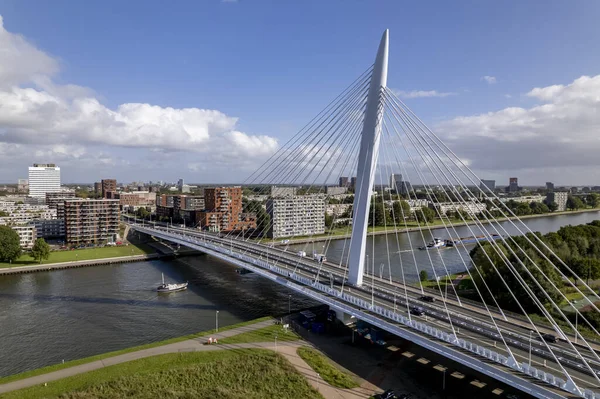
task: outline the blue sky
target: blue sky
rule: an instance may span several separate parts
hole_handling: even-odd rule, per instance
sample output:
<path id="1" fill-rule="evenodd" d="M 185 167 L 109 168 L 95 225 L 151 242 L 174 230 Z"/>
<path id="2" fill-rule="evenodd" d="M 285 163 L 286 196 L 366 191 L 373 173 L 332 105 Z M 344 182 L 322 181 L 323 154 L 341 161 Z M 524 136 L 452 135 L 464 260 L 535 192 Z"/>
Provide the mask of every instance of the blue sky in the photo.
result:
<path id="1" fill-rule="evenodd" d="M 451 96 L 408 98 L 406 103 L 430 125 L 448 129 L 454 118 L 496 112 L 508 107 L 534 108 L 541 98 L 525 95 L 534 88 L 570 84 L 583 75 L 594 77 L 600 70 L 600 54 L 595 48 L 600 32 L 597 22 L 600 2 L 528 1 L 483 2 L 317 1 L 288 2 L 270 1 L 179 1 L 171 3 L 154 1 L 57 1 L 1 0 L 0 11 L 7 33 L 22 35 L 28 43 L 58 62 L 58 70 L 48 74 L 56 85 L 72 84 L 88 88 L 103 106 L 114 111 L 122 104 L 149 104 L 165 108 L 194 108 L 216 110 L 236 120 L 235 129 L 251 136 L 266 136 L 282 140 L 292 135 L 372 63 L 382 30 L 390 28 L 390 62 L 388 86 L 399 91 L 433 91 Z M 103 160 L 95 168 L 64 168 L 63 181 L 94 181 L 102 177 L 96 173 L 112 173 L 120 180 L 173 180 L 180 176 L 192 181 L 235 180 L 235 176 L 186 167 L 152 153 L 142 146 L 95 142 L 81 144 L 83 152 L 116 155 L 122 163 Z M 523 165 L 524 183 L 534 184 L 553 179 L 565 184 L 579 174 L 579 168 L 567 173 L 528 163 Z M 10 182 L 23 174 L 16 170 L 35 160 L 20 159 L 9 165 L 0 165 L 0 181 Z M 496 164 L 482 167 L 483 174 L 507 180 L 509 174 L 519 175 L 520 170 L 499 170 Z M 24 88 L 33 86 L 23 79 L 15 83 Z M 495 84 L 484 81 L 483 76 L 495 77 Z M 583 184 L 600 184 L 599 180 L 576 182 Z M 184 157 L 189 165 L 194 154 Z"/>

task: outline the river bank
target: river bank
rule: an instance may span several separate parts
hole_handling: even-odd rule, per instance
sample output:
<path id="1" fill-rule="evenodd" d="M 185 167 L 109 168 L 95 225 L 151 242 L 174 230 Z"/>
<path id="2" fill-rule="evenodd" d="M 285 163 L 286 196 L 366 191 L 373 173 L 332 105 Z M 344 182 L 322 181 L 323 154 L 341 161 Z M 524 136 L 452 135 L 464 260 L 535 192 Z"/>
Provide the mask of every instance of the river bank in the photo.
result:
<path id="1" fill-rule="evenodd" d="M 404 233 L 417 232 L 422 230 L 452 228 L 467 226 L 478 225 L 479 222 L 471 221 L 465 222 L 461 221 L 447 222 L 444 225 L 441 220 L 437 220 L 432 223 L 421 226 L 408 227 L 394 229 L 389 226 L 386 227 L 380 226 L 374 228 L 370 227 L 366 236 L 378 236 L 395 233 Z M 308 237 L 292 238 L 288 240 L 270 241 L 263 241 L 266 244 L 277 246 L 282 246 L 334 240 L 341 240 L 351 238 L 351 233 L 345 233 L 341 230 L 351 231 L 349 227 L 332 232 Z M 566 211 L 543 214 L 529 215 L 514 217 L 496 219 L 497 222 L 502 222 L 520 219 L 521 220 L 544 218 L 551 218 L 561 216 L 593 212 L 600 212 L 600 209 L 586 209 L 571 211 Z M 480 223 L 486 225 L 491 223 L 487 221 L 481 221 Z"/>

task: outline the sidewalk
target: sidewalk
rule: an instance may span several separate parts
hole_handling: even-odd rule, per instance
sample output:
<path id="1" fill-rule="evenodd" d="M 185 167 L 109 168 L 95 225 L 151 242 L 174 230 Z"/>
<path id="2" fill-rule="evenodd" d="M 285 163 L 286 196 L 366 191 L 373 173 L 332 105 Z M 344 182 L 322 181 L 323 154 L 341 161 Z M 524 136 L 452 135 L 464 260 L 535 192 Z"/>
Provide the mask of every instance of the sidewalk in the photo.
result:
<path id="1" fill-rule="evenodd" d="M 148 357 L 170 353 L 184 352 L 224 350 L 254 348 L 266 349 L 276 351 L 283 356 L 306 378 L 310 385 L 319 391 L 325 399 L 353 399 L 369 397 L 373 392 L 372 388 L 339 389 L 328 384 L 320 378 L 304 360 L 297 355 L 297 348 L 307 344 L 303 341 L 291 342 L 281 342 L 275 347 L 275 342 L 261 342 L 253 343 L 205 345 L 210 336 L 206 336 L 157 347 L 124 354 L 36 376 L 0 385 L 0 395 L 4 393 L 54 381 L 64 378 L 114 365 Z M 214 334 L 210 337 L 220 339 L 263 328 L 273 324 L 273 320 L 267 320 L 258 323 L 229 330 Z"/>

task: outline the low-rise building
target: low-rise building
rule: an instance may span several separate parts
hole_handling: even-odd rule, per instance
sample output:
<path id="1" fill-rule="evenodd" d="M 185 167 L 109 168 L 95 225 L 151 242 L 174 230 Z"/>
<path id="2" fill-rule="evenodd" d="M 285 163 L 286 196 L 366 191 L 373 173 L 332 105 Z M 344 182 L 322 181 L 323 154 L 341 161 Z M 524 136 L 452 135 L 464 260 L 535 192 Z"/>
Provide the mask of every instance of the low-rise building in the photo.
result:
<path id="1" fill-rule="evenodd" d="M 16 225 L 10 226 L 14 231 L 18 233 L 20 241 L 20 245 L 22 249 L 31 249 L 33 246 L 37 238 L 36 232 L 36 228 L 31 225 L 26 224 L 22 225 Z"/>
<path id="2" fill-rule="evenodd" d="M 520 203 L 527 203 L 529 204 L 533 202 L 537 202 L 541 203 L 545 201 L 545 197 L 541 195 L 529 195 L 531 196 L 510 197 L 505 197 L 499 200 L 505 202 L 512 201 Z"/>
<path id="3" fill-rule="evenodd" d="M 297 189 L 296 187 L 287 187 L 275 186 L 271 186 L 271 191 L 270 195 L 273 197 L 279 197 L 292 196 L 296 195 Z"/>
<path id="4" fill-rule="evenodd" d="M 64 219 L 41 219 L 30 222 L 35 227 L 37 236 L 46 239 L 59 238 L 65 236 L 65 223 Z"/>
<path id="5" fill-rule="evenodd" d="M 452 203 L 438 203 L 434 204 L 430 207 L 434 208 L 439 214 L 444 215 L 450 212 L 465 211 L 468 215 L 472 216 L 476 215 L 488 209 L 485 203 L 470 202 L 462 203 Z"/>
<path id="6" fill-rule="evenodd" d="M 268 235 L 273 238 L 323 234 L 325 231 L 325 196 L 321 195 L 305 195 L 301 196 L 271 198 L 267 201 L 266 208 L 271 218 L 271 227 Z"/>
<path id="7" fill-rule="evenodd" d="M 326 194 L 330 196 L 340 195 L 345 194 L 348 192 L 348 186 L 327 186 L 326 189 Z"/>

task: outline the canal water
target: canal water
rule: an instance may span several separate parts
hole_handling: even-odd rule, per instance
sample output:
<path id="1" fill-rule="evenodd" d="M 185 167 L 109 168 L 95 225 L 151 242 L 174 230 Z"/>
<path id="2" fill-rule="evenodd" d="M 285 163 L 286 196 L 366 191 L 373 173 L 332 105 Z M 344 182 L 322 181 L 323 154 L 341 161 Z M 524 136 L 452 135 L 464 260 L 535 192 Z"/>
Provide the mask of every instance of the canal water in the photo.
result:
<path id="1" fill-rule="evenodd" d="M 5 276 L 0 277 L 0 377 L 61 362 L 189 334 L 215 328 L 216 322 L 221 327 L 264 316 L 288 313 L 288 306 L 293 310 L 318 304 L 300 296 L 290 296 L 286 289 L 254 274 L 239 275 L 234 266 L 203 255 L 170 261 L 152 261 Z M 154 290 L 161 282 L 161 272 L 167 281 L 189 281 L 189 290 L 168 294 L 159 294 Z"/>
<path id="2" fill-rule="evenodd" d="M 288 313 L 288 305 L 293 310 L 317 305 L 304 297 L 292 296 L 285 288 L 253 274 L 236 274 L 235 267 L 208 256 L 195 256 L 169 261 L 153 261 L 7 276 L 0 277 L 0 377 L 61 362 L 157 341 L 214 328 L 217 320 L 220 327 L 263 316 Z M 377 236 L 369 239 L 368 247 L 375 261 L 375 273 L 379 274 L 380 264 L 384 263 L 384 276 L 390 270 L 395 278 L 400 279 L 403 269 L 406 280 L 415 280 L 419 270 L 429 263 L 426 251 L 401 252 L 387 264 L 387 246 L 393 254 L 398 245 L 394 236 Z M 600 212 L 585 213 L 526 220 L 531 229 L 544 233 L 557 230 L 564 225 L 586 223 L 600 218 Z M 456 249 L 428 252 L 441 270 L 442 260 L 450 272 L 465 270 Z M 178 293 L 159 294 L 154 290 L 161 280 L 161 272 L 167 281 L 189 281 L 189 289 Z M 398 235 L 400 252 L 409 249 L 408 237 L 420 246 L 424 241 L 418 232 Z M 345 240 L 338 240 L 331 243 L 326 255 L 332 260 L 340 260 Z M 463 226 L 456 231 L 460 237 L 473 235 Z M 448 234 L 442 229 L 433 230 L 433 235 L 445 238 Z"/>
<path id="3" fill-rule="evenodd" d="M 366 252 L 368 256 L 368 273 L 387 278 L 391 275 L 393 279 L 398 281 L 417 282 L 420 270 L 426 270 L 430 278 L 461 272 L 468 268 L 470 261 L 468 254 L 477 244 L 458 245 L 453 248 L 444 248 L 437 250 L 411 250 L 430 243 L 434 237 L 444 239 L 484 235 L 481 227 L 473 225 L 450 228 L 439 227 L 404 233 L 371 236 L 367 238 Z M 589 212 L 525 219 L 524 223 L 534 232 L 546 233 L 556 231 L 562 226 L 583 224 L 600 219 L 600 211 Z M 314 252 L 326 254 L 328 260 L 340 264 L 347 264 L 350 239 L 339 239 L 328 242 L 318 242 L 294 245 L 290 245 L 288 250 L 294 252 L 303 251 L 310 255 Z M 520 235 L 519 229 L 525 232 L 524 227 L 518 222 L 505 221 L 492 225 L 483 225 L 490 234 L 498 233 L 502 235 Z"/>

